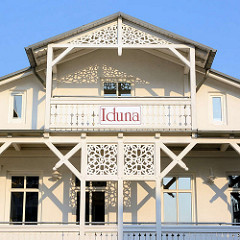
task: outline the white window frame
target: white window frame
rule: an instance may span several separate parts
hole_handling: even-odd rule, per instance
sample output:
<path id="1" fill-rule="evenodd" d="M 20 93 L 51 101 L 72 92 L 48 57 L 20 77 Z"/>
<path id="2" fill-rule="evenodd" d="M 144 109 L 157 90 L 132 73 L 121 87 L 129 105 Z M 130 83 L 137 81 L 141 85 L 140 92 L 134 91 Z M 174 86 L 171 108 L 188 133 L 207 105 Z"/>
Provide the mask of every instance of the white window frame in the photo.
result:
<path id="1" fill-rule="evenodd" d="M 226 95 L 223 93 L 210 93 L 209 96 L 209 102 L 210 100 L 209 107 L 210 105 L 209 117 L 211 124 L 216 125 L 225 125 L 226 123 Z M 217 97 L 221 99 L 221 104 L 222 120 L 220 121 L 214 120 L 213 115 L 213 98 L 216 97 Z"/>
<path id="2" fill-rule="evenodd" d="M 25 123 L 26 121 L 26 103 L 27 105 L 26 91 L 22 90 L 16 91 L 18 90 L 15 90 L 10 92 L 9 109 L 9 122 L 12 123 Z M 22 113 L 21 118 L 15 118 L 13 117 L 14 101 L 14 96 L 22 96 Z"/>
<path id="3" fill-rule="evenodd" d="M 191 193 L 191 208 L 192 218 L 191 222 L 194 222 L 195 220 L 195 182 L 195 175 L 193 174 L 182 174 L 172 173 L 172 174 L 165 176 L 168 177 L 177 177 L 175 178 L 187 177 L 191 178 L 191 189 L 189 190 L 179 190 L 178 187 L 178 180 L 176 183 L 176 189 L 168 189 L 170 190 L 164 189 L 164 187 L 162 183 L 161 192 L 161 197 L 162 201 L 161 208 L 161 214 L 162 222 L 165 222 L 164 217 L 164 193 L 172 192 L 176 193 L 177 197 L 176 201 L 177 207 L 176 205 L 177 213 L 177 222 L 175 223 L 179 223 L 179 212 L 178 193 Z"/>
<path id="4" fill-rule="evenodd" d="M 34 172 L 13 171 L 9 172 L 7 176 L 6 193 L 6 198 L 5 217 L 5 221 L 10 223 L 11 203 L 11 193 L 14 192 L 24 192 L 24 200 L 27 192 L 38 192 L 38 210 L 37 223 L 40 222 L 41 222 L 42 216 L 42 206 L 40 202 L 40 201 L 42 197 L 42 172 Z M 39 185 L 38 189 L 34 189 L 26 188 L 25 186 L 26 177 L 27 177 L 31 176 L 38 176 L 39 178 Z M 24 178 L 24 188 L 12 188 L 12 176 L 23 176 Z M 23 210 L 23 215 L 25 211 L 25 200 L 24 201 Z M 26 219 L 23 219 L 23 223 L 25 220 Z"/>

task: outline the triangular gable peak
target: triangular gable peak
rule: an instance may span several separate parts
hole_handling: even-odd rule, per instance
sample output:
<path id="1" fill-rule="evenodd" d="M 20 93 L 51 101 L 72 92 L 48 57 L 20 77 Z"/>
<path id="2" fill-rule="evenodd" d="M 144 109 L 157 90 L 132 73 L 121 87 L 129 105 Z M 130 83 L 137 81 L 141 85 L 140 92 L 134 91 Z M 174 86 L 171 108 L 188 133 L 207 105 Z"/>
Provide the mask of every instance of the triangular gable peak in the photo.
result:
<path id="1" fill-rule="evenodd" d="M 123 20 L 122 27 L 122 45 L 129 44 L 163 44 L 180 43 L 160 34 L 154 32 L 145 28 L 141 27 L 136 24 Z M 61 43 L 85 44 L 97 44 L 95 45 L 104 44 L 117 44 L 119 40 L 118 39 L 118 24 L 117 20 L 112 22 L 105 25 L 75 36 L 70 40 L 66 41 L 66 40 Z"/>
<path id="2" fill-rule="evenodd" d="M 208 47 L 165 30 L 152 25 L 145 22 L 122 13 L 118 13 L 107 17 L 62 34 L 30 46 L 26 50 L 32 67 L 34 67 L 46 64 L 47 58 L 47 46 L 51 44 L 55 45 L 54 56 L 60 55 L 65 49 L 69 47 L 69 44 L 75 47 L 71 50 L 71 54 L 76 53 L 84 54 L 88 51 L 82 51 L 86 48 L 90 52 L 95 49 L 102 48 L 117 48 L 119 57 L 122 53 L 122 49 L 127 48 L 158 50 L 157 52 L 151 52 L 154 54 L 159 54 L 158 51 L 162 51 L 166 54 L 164 49 L 173 48 L 178 49 L 185 58 L 187 59 L 189 47 L 195 47 L 196 51 L 196 64 L 200 67 L 208 69 L 210 67 L 216 52 L 214 49 Z M 167 54 L 176 58 L 176 51 L 167 51 Z M 77 54 L 73 55 L 77 57 Z"/>

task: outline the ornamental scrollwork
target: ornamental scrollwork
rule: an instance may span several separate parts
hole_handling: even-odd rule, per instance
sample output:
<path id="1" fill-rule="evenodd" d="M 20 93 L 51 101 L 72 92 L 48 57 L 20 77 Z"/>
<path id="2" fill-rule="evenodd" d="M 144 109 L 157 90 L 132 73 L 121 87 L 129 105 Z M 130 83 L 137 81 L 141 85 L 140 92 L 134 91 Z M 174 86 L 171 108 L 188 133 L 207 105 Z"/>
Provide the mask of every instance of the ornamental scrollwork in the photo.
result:
<path id="1" fill-rule="evenodd" d="M 150 144 L 126 144 L 128 145 L 124 145 L 124 174 L 127 175 L 154 175 L 154 145 Z"/>
<path id="2" fill-rule="evenodd" d="M 123 25 L 123 41 L 122 39 L 123 44 L 170 44 L 172 43 L 166 40 L 155 36 L 144 31 L 139 30 L 131 26 L 124 24 Z"/>
<path id="3" fill-rule="evenodd" d="M 95 45 L 102 44 L 117 44 L 117 24 L 115 25 L 111 25 L 92 32 L 81 36 L 76 39 L 77 40 L 73 40 L 69 43 L 76 44 L 97 44 Z"/>
<path id="4" fill-rule="evenodd" d="M 87 174 L 90 175 L 116 175 L 117 173 L 117 145 L 105 144 L 91 144 L 87 145 Z"/>

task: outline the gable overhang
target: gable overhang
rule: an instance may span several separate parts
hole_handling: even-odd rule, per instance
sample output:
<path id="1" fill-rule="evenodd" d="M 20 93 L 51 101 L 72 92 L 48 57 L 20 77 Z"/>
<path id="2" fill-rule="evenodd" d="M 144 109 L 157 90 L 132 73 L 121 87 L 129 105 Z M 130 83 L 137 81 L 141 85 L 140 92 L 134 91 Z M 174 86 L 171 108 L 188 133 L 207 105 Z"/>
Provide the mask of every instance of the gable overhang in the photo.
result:
<path id="1" fill-rule="evenodd" d="M 212 48 L 184 37 L 168 31 L 138 19 L 121 12 L 119 12 L 103 18 L 88 24 L 82 26 L 77 28 L 39 42 L 35 44 L 29 46 L 25 48 L 31 67 L 40 67 L 40 64 L 43 69 L 46 65 L 47 57 L 47 46 L 50 44 L 56 44 L 64 42 L 64 41 L 80 34 L 84 34 L 92 30 L 118 20 L 118 18 L 121 18 L 123 22 L 133 24 L 147 31 L 150 31 L 156 34 L 160 34 L 160 35 L 172 40 L 173 42 L 183 44 L 181 45 L 191 46 L 195 47 L 196 53 L 196 65 L 206 70 L 210 69 L 216 53 L 216 50 Z M 152 49 L 158 52 L 165 54 L 163 49 L 156 48 L 152 43 Z M 75 49 L 71 53 L 75 52 L 75 56 L 77 56 L 76 52 L 81 52 L 85 47 Z M 61 50 L 56 50 L 56 55 L 61 54 Z M 181 49 L 181 53 L 186 55 L 187 54 L 185 50 Z M 171 52 L 167 53 L 171 57 L 176 57 Z M 144 49 L 145 45 L 140 45 L 141 49 Z M 99 47 L 96 43 L 95 50 Z"/>

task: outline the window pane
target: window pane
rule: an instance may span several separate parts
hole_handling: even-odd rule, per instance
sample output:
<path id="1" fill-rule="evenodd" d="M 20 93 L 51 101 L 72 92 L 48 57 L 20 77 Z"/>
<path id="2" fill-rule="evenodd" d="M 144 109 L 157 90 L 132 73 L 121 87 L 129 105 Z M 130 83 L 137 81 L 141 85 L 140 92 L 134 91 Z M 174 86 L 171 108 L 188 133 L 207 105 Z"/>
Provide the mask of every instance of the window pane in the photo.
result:
<path id="1" fill-rule="evenodd" d="M 213 111 L 213 120 L 216 121 L 222 121 L 222 106 L 221 97 L 212 97 Z"/>
<path id="2" fill-rule="evenodd" d="M 108 83 L 104 83 L 104 95 L 109 96 L 116 96 L 117 94 L 117 87 L 116 83 L 110 82 Z"/>
<path id="3" fill-rule="evenodd" d="M 173 190 L 171 189 L 176 189 L 176 177 L 167 177 L 163 179 L 163 185 L 164 189 L 168 189 Z"/>
<path id="4" fill-rule="evenodd" d="M 240 223 L 240 193 L 236 192 L 232 192 L 231 195 L 232 208 L 233 212 L 233 222 L 236 223 Z"/>
<path id="5" fill-rule="evenodd" d="M 13 176 L 12 179 L 12 188 L 24 188 L 24 177 L 22 176 Z"/>
<path id="6" fill-rule="evenodd" d="M 228 176 L 229 182 L 229 187 L 232 188 L 240 188 L 240 176 L 238 175 L 231 175 L 233 176 Z"/>
<path id="7" fill-rule="evenodd" d="M 118 83 L 118 96 L 131 96 L 131 83 Z"/>
<path id="8" fill-rule="evenodd" d="M 191 188 L 191 178 L 189 177 L 179 177 L 178 184 L 178 189 L 185 190 L 190 190 Z"/>
<path id="9" fill-rule="evenodd" d="M 106 187 L 106 182 L 92 182 L 92 186 L 95 187 Z"/>
<path id="10" fill-rule="evenodd" d="M 11 195 L 11 207 L 10 218 L 10 222 L 22 222 L 23 212 L 23 192 L 12 192 Z"/>
<path id="11" fill-rule="evenodd" d="M 105 193 L 103 192 L 92 192 L 92 222 L 104 222 L 105 220 Z"/>
<path id="12" fill-rule="evenodd" d="M 14 96 L 13 116 L 15 118 L 21 118 L 22 116 L 22 96 L 20 95 L 14 95 L 13 98 Z"/>
<path id="13" fill-rule="evenodd" d="M 26 194 L 26 198 L 25 215 L 25 222 L 37 222 L 38 206 L 38 192 L 27 192 Z"/>
<path id="14" fill-rule="evenodd" d="M 191 193 L 180 193 L 178 194 L 179 208 L 179 222 L 191 222 L 192 220 L 192 206 Z"/>
<path id="15" fill-rule="evenodd" d="M 167 222 L 177 222 L 177 208 L 176 193 L 164 193 L 164 221 Z"/>
<path id="16" fill-rule="evenodd" d="M 38 189 L 39 185 L 39 177 L 34 177 L 36 176 L 32 177 L 26 177 L 26 188 L 34 188 Z"/>

